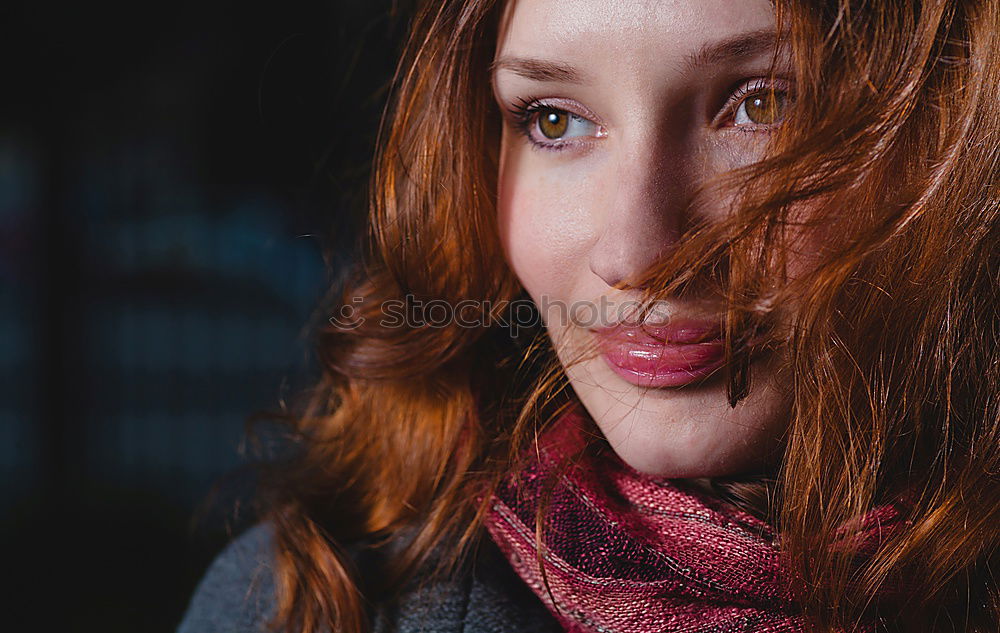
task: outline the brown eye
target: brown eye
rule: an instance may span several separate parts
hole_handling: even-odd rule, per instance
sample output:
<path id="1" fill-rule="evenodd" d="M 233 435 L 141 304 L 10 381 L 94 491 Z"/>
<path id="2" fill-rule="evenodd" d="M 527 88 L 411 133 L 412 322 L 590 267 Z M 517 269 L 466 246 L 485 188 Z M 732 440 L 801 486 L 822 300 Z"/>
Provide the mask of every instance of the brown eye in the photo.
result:
<path id="1" fill-rule="evenodd" d="M 580 115 L 552 105 L 547 105 L 536 102 L 524 102 L 524 106 L 514 111 L 518 118 L 518 126 L 530 142 L 537 146 L 552 149 L 559 149 L 583 142 L 587 139 L 596 139 L 606 137 L 606 131 L 593 121 Z"/>
<path id="2" fill-rule="evenodd" d="M 744 124 L 765 125 L 772 125 L 782 121 L 786 104 L 786 95 L 783 91 L 773 90 L 765 90 L 750 95 L 743 100 L 737 109 L 734 124 L 739 125 Z"/>
<path id="3" fill-rule="evenodd" d="M 562 137 L 566 134 L 569 123 L 569 116 L 567 112 L 559 110 L 547 109 L 539 112 L 538 127 L 544 136 L 550 139 L 558 139 Z"/>

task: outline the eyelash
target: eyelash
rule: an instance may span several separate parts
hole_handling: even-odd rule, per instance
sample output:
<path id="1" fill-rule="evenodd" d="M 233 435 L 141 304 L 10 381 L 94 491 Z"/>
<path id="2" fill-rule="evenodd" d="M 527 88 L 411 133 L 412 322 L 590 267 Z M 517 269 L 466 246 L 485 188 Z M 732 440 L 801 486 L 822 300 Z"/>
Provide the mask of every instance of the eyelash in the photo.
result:
<path id="1" fill-rule="evenodd" d="M 534 147 L 551 151 L 560 151 L 572 145 L 570 141 L 558 141 L 542 142 L 533 137 L 532 129 L 536 124 L 536 115 L 542 112 L 551 111 L 562 112 L 574 115 L 571 111 L 549 105 L 539 98 L 530 97 L 528 98 L 518 98 L 518 103 L 509 109 L 517 129 Z M 728 97 L 720 112 L 725 112 L 726 119 L 734 117 L 740 104 L 748 97 L 766 90 L 770 83 L 775 92 L 789 93 L 785 81 L 777 80 L 772 83 L 762 77 L 742 86 Z M 735 131 L 747 134 L 772 133 L 775 126 L 742 126 L 732 126 Z"/>

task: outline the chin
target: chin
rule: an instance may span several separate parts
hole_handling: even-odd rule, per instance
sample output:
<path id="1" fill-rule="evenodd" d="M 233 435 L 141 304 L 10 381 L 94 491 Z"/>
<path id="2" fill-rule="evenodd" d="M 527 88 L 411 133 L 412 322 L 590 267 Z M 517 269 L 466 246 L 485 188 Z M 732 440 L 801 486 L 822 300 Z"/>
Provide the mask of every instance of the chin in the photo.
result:
<path id="1" fill-rule="evenodd" d="M 761 464 L 762 451 L 749 454 L 744 443 L 736 437 L 736 444 L 718 439 L 703 431 L 691 433 L 692 429 L 666 427 L 661 421 L 636 421 L 631 429 L 621 430 L 604 420 L 595 420 L 619 458 L 635 470 L 651 476 L 670 478 L 686 478 L 721 477 L 756 470 Z"/>
<path id="2" fill-rule="evenodd" d="M 609 442 L 621 460 L 636 471 L 651 476 L 674 479 L 710 478 L 727 476 L 755 470 L 754 460 L 741 459 L 715 453 L 687 450 L 685 446 L 660 446 L 650 447 L 638 446 L 628 441 L 615 443 L 609 437 Z"/>
<path id="3" fill-rule="evenodd" d="M 685 478 L 723 477 L 762 471 L 774 458 L 787 421 L 787 406 L 769 380 L 761 381 L 758 388 L 733 409 L 728 405 L 724 380 L 678 389 L 647 389 L 626 382 L 602 366 L 599 358 L 568 371 L 569 379 L 582 404 L 620 459 L 633 469 L 647 475 L 668 478 Z"/>

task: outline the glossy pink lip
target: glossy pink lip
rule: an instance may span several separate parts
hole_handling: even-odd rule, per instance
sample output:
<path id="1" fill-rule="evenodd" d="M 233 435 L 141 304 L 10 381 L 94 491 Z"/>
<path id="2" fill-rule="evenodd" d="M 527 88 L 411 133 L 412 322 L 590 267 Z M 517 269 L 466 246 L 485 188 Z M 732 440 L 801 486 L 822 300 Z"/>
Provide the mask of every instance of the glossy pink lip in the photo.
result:
<path id="1" fill-rule="evenodd" d="M 644 387 L 658 388 L 682 386 L 705 378 L 724 364 L 724 347 L 719 324 L 711 321 L 677 320 L 667 325 L 657 326 L 619 326 L 593 330 L 599 341 L 599 348 L 604 359 L 615 373 L 631 383 Z"/>

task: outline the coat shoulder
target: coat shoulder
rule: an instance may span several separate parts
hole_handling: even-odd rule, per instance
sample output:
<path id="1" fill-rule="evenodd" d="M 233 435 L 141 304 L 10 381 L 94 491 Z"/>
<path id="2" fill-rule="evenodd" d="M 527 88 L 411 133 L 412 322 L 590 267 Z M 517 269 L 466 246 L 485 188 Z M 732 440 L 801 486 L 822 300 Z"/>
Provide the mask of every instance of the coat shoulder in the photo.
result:
<path id="1" fill-rule="evenodd" d="M 548 633 L 561 630 L 542 603 L 513 572 L 506 560 L 487 537 L 470 560 L 449 578 L 423 577 L 409 584 L 399 596 L 372 606 L 371 619 L 373 633 L 506 633 L 514 630 L 526 633 Z M 265 633 L 276 611 L 275 554 L 274 527 L 268 523 L 258 523 L 237 537 L 213 560 L 195 590 L 176 633 Z M 356 548 L 347 548 L 363 574 L 378 569 L 377 557 Z"/>
<path id="2" fill-rule="evenodd" d="M 255 633 L 267 631 L 268 622 L 275 612 L 276 602 L 274 575 L 274 527 L 268 523 L 257 523 L 230 542 L 211 563 L 195 589 L 176 633 Z"/>

